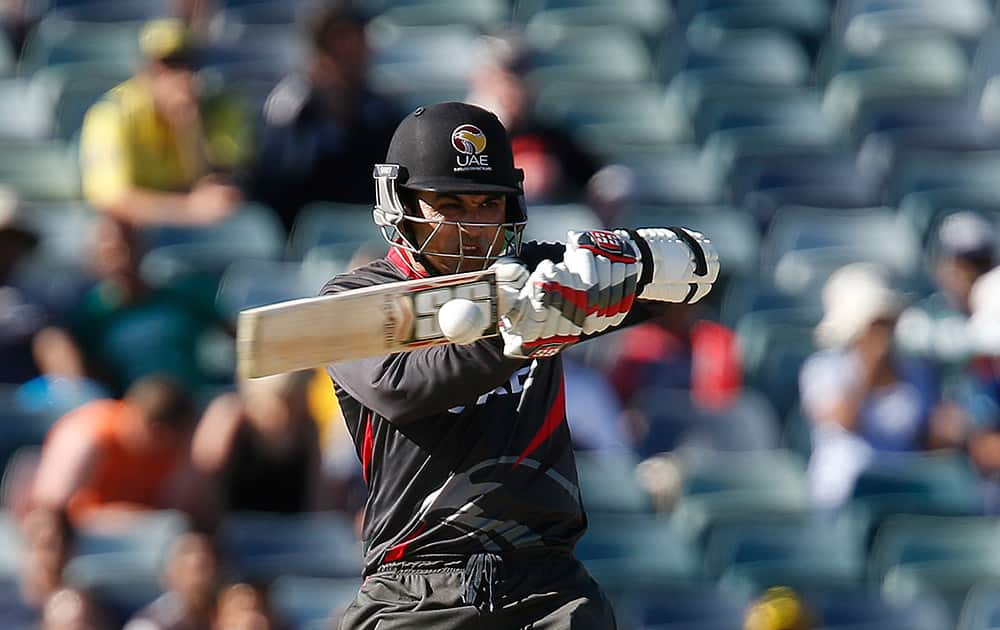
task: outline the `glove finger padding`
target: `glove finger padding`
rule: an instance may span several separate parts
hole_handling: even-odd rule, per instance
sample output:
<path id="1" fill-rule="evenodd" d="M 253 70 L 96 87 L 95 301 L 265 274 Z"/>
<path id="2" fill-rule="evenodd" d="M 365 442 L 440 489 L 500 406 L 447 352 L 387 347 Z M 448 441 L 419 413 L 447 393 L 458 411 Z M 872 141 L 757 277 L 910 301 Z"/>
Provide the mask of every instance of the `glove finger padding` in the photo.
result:
<path id="1" fill-rule="evenodd" d="M 556 265 L 551 260 L 543 260 L 530 275 L 519 294 L 516 307 L 510 309 L 507 316 L 501 319 L 500 329 L 505 343 L 504 354 L 515 357 L 541 357 L 552 356 L 566 346 L 577 341 L 582 331 L 581 327 L 573 321 L 578 316 L 581 290 L 579 280 L 574 274 L 569 273 L 563 264 Z"/>
<path id="2" fill-rule="evenodd" d="M 634 300 L 641 267 L 638 254 L 631 240 L 615 233 L 601 230 L 583 232 L 569 231 L 564 258 L 564 263 L 569 271 L 578 276 L 585 285 L 588 299 L 586 317 L 582 324 L 584 334 L 594 334 L 621 323 L 627 315 Z"/>

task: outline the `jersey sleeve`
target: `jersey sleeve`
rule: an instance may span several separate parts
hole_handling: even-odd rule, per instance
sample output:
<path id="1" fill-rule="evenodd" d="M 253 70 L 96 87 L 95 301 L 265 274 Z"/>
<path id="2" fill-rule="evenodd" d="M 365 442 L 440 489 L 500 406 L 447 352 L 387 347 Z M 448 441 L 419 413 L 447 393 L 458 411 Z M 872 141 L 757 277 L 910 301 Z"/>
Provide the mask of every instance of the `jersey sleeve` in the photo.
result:
<path id="1" fill-rule="evenodd" d="M 449 344 L 403 353 L 333 364 L 328 367 L 334 381 L 360 403 L 395 424 L 406 424 L 442 413 L 453 407 L 468 403 L 480 395 L 504 384 L 526 360 L 504 357 L 500 338 L 489 338 L 463 346 Z"/>
<path id="2" fill-rule="evenodd" d="M 120 111 L 112 102 L 100 101 L 87 112 L 81 131 L 80 150 L 80 158 L 83 193 L 87 201 L 95 207 L 105 207 L 116 202 L 132 186 L 134 174 L 131 167 Z"/>

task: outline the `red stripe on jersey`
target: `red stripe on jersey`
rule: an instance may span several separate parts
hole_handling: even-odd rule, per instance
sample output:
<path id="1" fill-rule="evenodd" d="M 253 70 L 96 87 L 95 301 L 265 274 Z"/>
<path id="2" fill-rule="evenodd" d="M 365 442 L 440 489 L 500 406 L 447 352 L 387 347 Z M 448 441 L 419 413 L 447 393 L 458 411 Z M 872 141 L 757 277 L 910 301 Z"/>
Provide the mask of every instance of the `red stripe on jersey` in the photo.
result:
<path id="1" fill-rule="evenodd" d="M 512 467 L 514 468 L 518 467 L 522 461 L 538 448 L 566 419 L 565 404 L 565 381 L 563 379 L 556 397 L 541 427 L 532 439 L 527 447 L 522 453 Z"/>
<path id="2" fill-rule="evenodd" d="M 386 259 L 401 271 L 410 279 L 419 279 L 428 277 L 427 273 L 422 271 L 410 253 L 398 246 L 392 246 L 387 254 Z"/>
<path id="3" fill-rule="evenodd" d="M 362 466 L 363 478 L 366 483 L 369 481 L 373 450 L 373 439 L 372 414 L 369 412 L 366 422 L 366 426 L 362 449 Z"/>
<path id="4" fill-rule="evenodd" d="M 426 523 L 421 522 L 416 529 L 404 538 L 404 540 L 387 550 L 386 554 L 383 558 L 383 562 L 390 562 L 400 560 L 404 555 L 409 544 L 426 529 Z"/>

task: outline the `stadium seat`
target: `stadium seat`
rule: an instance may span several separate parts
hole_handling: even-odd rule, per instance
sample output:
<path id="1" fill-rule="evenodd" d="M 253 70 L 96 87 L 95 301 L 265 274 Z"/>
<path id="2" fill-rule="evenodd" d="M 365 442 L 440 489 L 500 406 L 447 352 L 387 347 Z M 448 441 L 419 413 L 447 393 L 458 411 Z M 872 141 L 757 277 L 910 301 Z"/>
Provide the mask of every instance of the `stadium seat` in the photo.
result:
<path id="1" fill-rule="evenodd" d="M 872 536 L 886 519 L 895 515 L 965 516 L 982 514 L 985 501 L 981 493 L 980 477 L 966 458 L 960 454 L 932 453 L 901 453 L 885 454 L 876 462 L 863 471 L 857 480 L 847 510 L 853 519 Z"/>
<path id="2" fill-rule="evenodd" d="M 228 515 L 223 523 L 220 534 L 223 550 L 243 576 L 249 579 L 266 581 L 284 575 L 337 578 L 359 576 L 361 569 L 361 549 L 355 537 L 351 519 L 342 513 L 312 513 L 297 515 L 254 513 L 238 513 Z"/>
<path id="3" fill-rule="evenodd" d="M 836 209 L 797 207 L 785 207 L 777 211 L 762 243 L 762 272 L 772 275 L 776 286 L 793 292 L 820 287 L 829 274 L 844 264 L 861 261 L 879 264 L 898 276 L 905 277 L 917 271 L 920 260 L 920 246 L 912 231 L 890 208 Z"/>
<path id="4" fill-rule="evenodd" d="M 996 541 L 1000 533 L 996 519 L 990 518 L 971 519 L 922 517 L 907 515 L 886 520 L 879 529 L 872 548 L 871 572 L 874 579 L 880 580 L 887 594 L 899 593 L 926 594 L 941 597 L 948 607 L 953 619 L 957 618 L 963 602 L 972 587 L 984 579 L 1000 579 L 1000 556 L 997 552 Z"/>
<path id="5" fill-rule="evenodd" d="M 1000 580 L 985 580 L 976 584 L 970 591 L 962 606 L 958 624 L 956 630 L 990 630 L 1000 627 Z"/>
<path id="6" fill-rule="evenodd" d="M 0 384 L 0 427 L 4 428 L 0 434 L 0 470 L 3 470 L 10 458 L 21 448 L 27 446 L 41 446 L 51 426 L 58 418 L 44 411 L 37 411 L 26 409 L 20 404 L 18 393 L 19 386 L 8 384 Z"/>
<path id="7" fill-rule="evenodd" d="M 908 152 L 895 161 L 886 185 L 885 197 L 894 204 L 910 193 L 930 191 L 942 189 L 993 190 L 997 188 L 994 175 L 1000 166 L 1000 150 L 964 151 L 956 151 L 945 148 L 940 150 L 931 149 Z"/>
<path id="8" fill-rule="evenodd" d="M 864 542 L 848 520 L 835 521 L 796 516 L 763 516 L 749 515 L 741 519 L 716 524 L 708 537 L 705 554 L 706 569 L 709 574 L 733 583 L 737 582 L 741 568 L 749 568 L 749 574 L 761 575 L 761 569 L 766 567 L 772 576 L 779 576 L 782 569 L 787 569 L 790 578 L 817 583 L 862 583 L 865 572 L 865 553 Z"/>
<path id="9" fill-rule="evenodd" d="M 0 183 L 13 189 L 21 199 L 32 201 L 58 201 L 75 200 L 80 197 L 80 180 L 76 149 L 59 141 L 43 141 L 41 142 L 13 142 L 0 144 Z"/>
<path id="10" fill-rule="evenodd" d="M 326 202 L 318 202 L 307 205 L 299 213 L 292 228 L 288 243 L 288 256 L 293 259 L 301 259 L 311 250 L 319 246 L 340 245 L 353 249 L 366 242 L 382 240 L 372 217 L 372 206 L 364 204 L 345 204 Z"/>
<path id="11" fill-rule="evenodd" d="M 612 599 L 618 627 L 639 630 L 740 630 L 748 601 L 743 597 L 709 584 L 692 583 L 668 588 L 644 589 L 629 589 L 627 593 Z"/>
<path id="12" fill-rule="evenodd" d="M 721 203 L 723 195 L 722 175 L 714 163 L 705 161 L 701 151 L 697 146 L 686 145 L 668 146 L 658 150 L 654 148 L 647 151 L 639 151 L 633 146 L 622 146 L 617 152 L 616 165 L 611 168 L 620 172 L 625 201 L 630 204 L 658 204 L 676 206 L 701 206 Z"/>
<path id="13" fill-rule="evenodd" d="M 720 86 L 790 87 L 803 85 L 808 78 L 810 62 L 800 43 L 788 34 L 773 30 L 762 29 L 743 32 L 738 31 L 702 41 L 689 41 L 688 46 L 680 52 L 676 51 L 677 43 L 666 41 L 660 52 L 657 71 L 659 78 L 668 85 L 668 93 L 674 98 L 692 115 L 696 112 L 705 91 Z"/>
<path id="14" fill-rule="evenodd" d="M 790 33 L 802 42 L 810 56 L 814 56 L 828 28 L 831 9 L 826 0 L 801 0 L 794 2 L 783 0 L 754 0 L 749 2 L 707 3 L 713 6 L 697 10 L 687 21 L 687 35 L 689 39 L 708 39 L 728 31 L 767 28 L 775 28 Z"/>
<path id="15" fill-rule="evenodd" d="M 687 121 L 683 112 L 670 105 L 661 86 L 649 83 L 621 86 L 573 82 L 553 82 L 541 87 L 535 106 L 535 113 L 539 118 L 568 131 L 584 146 L 599 155 L 607 154 L 605 147 L 614 147 L 627 142 L 635 146 L 653 146 L 677 143 L 691 139 Z"/>
<path id="16" fill-rule="evenodd" d="M 195 228 L 181 227 L 155 227 L 147 236 L 148 250 L 141 263 L 141 272 L 148 282 L 158 286 L 183 276 L 192 274 L 221 275 L 230 264 L 241 259 L 276 259 L 282 256 L 286 239 L 284 230 L 273 210 L 262 205 L 248 204 L 238 209 L 229 217 L 215 224 Z"/>
<path id="17" fill-rule="evenodd" d="M 828 61 L 834 67 L 825 83 L 823 103 L 824 111 L 845 130 L 853 128 L 857 115 L 870 100 L 891 97 L 960 96 L 968 80 L 968 65 L 965 55 L 957 43 L 946 37 L 914 37 L 887 44 L 872 54 L 855 56 L 847 55 L 846 59 Z M 830 53 L 829 57 L 835 57 L 835 53 Z"/>
<path id="18" fill-rule="evenodd" d="M 220 279 L 216 301 L 217 307 L 231 322 L 235 322 L 238 314 L 242 310 L 286 300 L 316 296 L 327 278 L 322 279 L 310 277 L 301 263 L 293 262 L 258 260 L 236 260 L 228 267 Z"/>
<path id="19" fill-rule="evenodd" d="M 808 608 L 820 621 L 823 629 L 834 630 L 944 630 L 951 626 L 946 609 L 941 601 L 934 597 L 906 596 L 885 597 L 877 588 L 859 586 L 840 588 L 822 588 L 802 589 L 798 593 Z"/>
<path id="20" fill-rule="evenodd" d="M 622 513 L 648 512 L 650 508 L 650 499 L 637 480 L 635 467 L 639 460 L 632 453 L 625 451 L 581 451 L 575 455 L 579 483 L 584 504 L 590 514 L 601 512 Z"/>
<path id="21" fill-rule="evenodd" d="M 955 37 L 967 43 L 974 44 L 988 27 L 992 10 L 987 0 L 960 0 L 944 6 L 934 0 L 848 0 L 838 4 L 833 25 L 833 36 L 841 39 L 853 50 L 863 52 L 884 42 L 902 36 L 909 37 L 915 34 L 942 33 Z"/>
<path id="22" fill-rule="evenodd" d="M 932 190 L 907 194 L 900 202 L 898 212 L 913 228 L 924 248 L 926 254 L 933 254 L 936 243 L 936 232 L 942 221 L 949 215 L 960 210 L 971 210 L 992 221 L 1000 227 L 1000 187 L 983 186 L 977 187 Z"/>
<path id="23" fill-rule="evenodd" d="M 750 516 L 795 517 L 808 512 L 808 495 L 804 463 L 799 456 L 787 451 L 729 452 L 713 452 L 694 449 L 680 453 L 684 478 L 684 491 L 670 520 L 673 526 L 690 540 L 703 546 L 715 525 L 726 522 L 744 521 Z"/>
<path id="24" fill-rule="evenodd" d="M 476 52 L 480 49 L 479 35 L 476 30 L 467 26 L 453 26 L 404 27 L 383 24 L 380 29 L 376 23 L 369 31 L 369 41 L 372 47 L 370 78 L 372 87 L 377 91 L 391 95 L 412 93 L 418 83 L 420 92 L 426 93 L 430 90 L 462 94 L 467 91 L 468 79 L 477 64 Z"/>
<path id="25" fill-rule="evenodd" d="M 652 79 L 652 63 L 644 43 L 636 33 L 626 28 L 611 26 L 580 26 L 572 27 L 554 26 L 532 30 L 526 34 L 530 48 L 529 66 L 525 76 L 531 85 L 541 86 L 555 80 L 565 80 L 616 83 L 636 83 Z"/>
<path id="26" fill-rule="evenodd" d="M 308 624 L 327 624 L 320 627 L 328 628 L 331 620 L 352 602 L 362 583 L 358 578 L 320 578 L 285 575 L 276 579 L 269 590 L 270 597 L 281 618 L 295 628 L 304 628 Z"/>
<path id="27" fill-rule="evenodd" d="M 534 2 L 519 2 L 517 8 L 517 17 L 526 21 L 526 30 L 530 33 L 542 33 L 562 27 L 595 26 L 604 25 L 627 28 L 641 34 L 647 42 L 656 43 L 672 25 L 670 5 L 652 0 L 630 0 L 623 2 L 612 2 L 608 0 L 543 0 Z"/>
<path id="28" fill-rule="evenodd" d="M 510 20 L 511 8 L 509 3 L 503 0 L 410 0 L 391 4 L 378 14 L 375 20 L 389 25 L 406 27 L 419 26 L 448 26 L 461 25 L 468 26 L 488 32 L 501 26 Z"/>
<path id="29" fill-rule="evenodd" d="M 767 451 L 777 448 L 779 440 L 778 419 L 770 402 L 759 393 L 751 389 L 745 389 L 723 408 L 702 407 L 693 401 L 689 390 L 652 387 L 635 394 L 634 404 L 644 415 L 648 424 L 647 435 L 636 447 L 640 455 L 647 456 L 691 446 L 719 451 Z"/>
<path id="30" fill-rule="evenodd" d="M 88 109 L 107 92 L 129 78 L 135 69 L 128 64 L 103 61 L 82 61 L 46 66 L 35 72 L 32 78 L 33 88 L 42 93 L 49 99 L 52 119 L 50 134 L 54 137 L 69 142 L 79 132 Z"/>
<path id="31" fill-rule="evenodd" d="M 19 63 L 18 71 L 21 76 L 28 76 L 44 66 L 85 61 L 99 61 L 125 63 L 136 63 L 139 59 L 139 33 L 145 21 L 127 22 L 78 22 L 56 19 L 48 19 L 42 21 L 32 32 L 27 41 Z"/>
<path id="32" fill-rule="evenodd" d="M 688 542 L 675 533 L 667 520 L 650 514 L 600 514 L 590 518 L 587 532 L 577 544 L 576 555 L 601 586 L 614 595 L 624 590 L 648 587 L 664 588 L 673 585 L 686 584 L 697 579 L 700 573 L 697 558 Z"/>

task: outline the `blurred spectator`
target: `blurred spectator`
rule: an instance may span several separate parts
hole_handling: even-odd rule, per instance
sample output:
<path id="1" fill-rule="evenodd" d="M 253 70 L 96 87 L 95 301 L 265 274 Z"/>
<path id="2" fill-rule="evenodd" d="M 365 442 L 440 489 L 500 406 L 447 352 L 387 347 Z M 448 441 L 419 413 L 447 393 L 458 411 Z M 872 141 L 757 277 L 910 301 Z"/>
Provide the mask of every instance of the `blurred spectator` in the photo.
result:
<path id="1" fill-rule="evenodd" d="M 86 592 L 71 588 L 63 588 L 51 596 L 45 606 L 39 630 L 111 630 L 112 627 L 92 597 Z"/>
<path id="2" fill-rule="evenodd" d="M 20 561 L 19 582 L 16 586 L 16 591 L 4 589 L 0 591 L 0 618 L 3 622 L 3 627 L 8 630 L 25 630 L 37 628 L 45 602 L 63 585 L 63 571 L 72 554 L 75 535 L 65 511 L 40 508 L 30 511 L 23 520 L 20 527 L 23 538 L 23 550 Z"/>
<path id="3" fill-rule="evenodd" d="M 368 204 L 374 203 L 373 165 L 383 160 L 394 129 L 400 118 L 395 106 L 369 89 L 368 82 L 368 47 L 365 37 L 366 17 L 346 1 L 325 3 L 308 17 L 307 35 L 310 54 L 304 69 L 283 79 L 270 94 L 264 106 L 264 130 L 253 179 L 255 196 L 278 211 L 287 227 L 291 226 L 297 213 L 306 204 L 313 201 L 329 201 Z"/>
<path id="4" fill-rule="evenodd" d="M 273 611 L 266 591 L 261 587 L 245 583 L 239 583 L 227 587 L 220 595 L 216 609 L 212 630 L 281 630 L 282 626 L 278 621 Z"/>
<path id="5" fill-rule="evenodd" d="M 538 119 L 534 114 L 534 95 L 521 76 L 528 62 L 528 54 L 523 44 L 514 36 L 487 38 L 484 42 L 484 62 L 471 74 L 471 91 L 465 100 L 494 112 L 503 123 L 511 138 L 515 165 L 525 171 L 524 190 L 527 202 L 545 203 L 577 200 L 597 168 L 595 160 L 579 146 L 569 134 Z"/>
<path id="6" fill-rule="evenodd" d="M 23 409 L 30 412 L 44 414 L 51 417 L 60 416 L 85 403 L 101 398 L 106 398 L 110 395 L 101 384 L 87 377 L 84 360 L 75 344 L 63 329 L 51 327 L 38 331 L 33 340 L 33 355 L 41 375 L 26 382 L 17 389 L 17 403 Z"/>
<path id="7" fill-rule="evenodd" d="M 857 477 L 877 454 L 924 449 L 931 437 L 930 417 L 938 399 L 938 391 L 933 372 L 920 361 L 898 357 L 893 348 L 893 331 L 904 303 L 875 266 L 856 262 L 837 270 L 825 284 L 822 294 L 824 315 L 816 330 L 817 344 L 825 349 L 809 358 L 801 370 L 799 382 L 802 408 L 812 425 L 813 451 L 809 466 L 810 481 L 814 500 L 820 508 L 836 508 L 849 497 Z"/>
<path id="8" fill-rule="evenodd" d="M 199 533 L 188 533 L 179 537 L 171 547 L 166 561 L 163 579 L 167 592 L 143 609 L 126 625 L 124 630 L 209 630 L 213 618 L 220 571 L 220 561 L 215 544 L 209 536 Z"/>
<path id="9" fill-rule="evenodd" d="M 744 630 L 810 630 L 817 627 L 812 615 L 794 591 L 785 587 L 771 587 L 762 596 L 751 604 L 744 621 Z"/>
<path id="10" fill-rule="evenodd" d="M 29 0 L 0 0 L 0 24 L 11 46 L 14 59 L 19 58 L 30 33 L 37 24 L 39 10 L 31 9 Z"/>
<path id="11" fill-rule="evenodd" d="M 980 276 L 970 292 L 970 305 L 972 312 L 969 329 L 972 358 L 966 366 L 952 391 L 953 404 L 948 409 L 950 419 L 958 425 L 956 442 L 964 444 L 973 462 L 989 482 L 987 487 L 988 509 L 991 513 L 1000 512 L 1000 267 Z"/>
<path id="12" fill-rule="evenodd" d="M 56 509 L 67 509 L 75 526 L 85 526 L 89 519 L 100 516 L 124 516 L 136 510 L 177 508 L 199 516 L 205 500 L 198 495 L 204 486 L 195 480 L 188 456 L 191 429 L 194 421 L 194 410 L 190 401 L 178 386 L 166 378 L 154 376 L 137 381 L 128 391 L 124 400 L 102 400 L 89 403 L 59 420 L 46 437 L 32 494 L 36 505 Z"/>
<path id="13" fill-rule="evenodd" d="M 193 444 L 193 460 L 200 471 L 217 479 L 225 509 L 229 511 L 245 510 L 290 513 L 316 509 L 320 487 L 320 454 L 317 428 L 309 412 L 307 398 L 308 374 L 287 374 L 241 381 L 239 394 L 224 394 L 211 403 L 198 427 Z"/>
<path id="14" fill-rule="evenodd" d="M 937 246 L 933 273 L 938 291 L 918 304 L 906 310 L 900 318 L 898 337 L 902 348 L 906 351 L 933 358 L 956 370 L 967 359 L 969 350 L 965 327 L 970 313 L 969 295 L 974 282 L 996 263 L 996 237 L 994 225 L 973 211 L 961 211 L 948 216 L 943 220 L 937 233 Z"/>
<path id="15" fill-rule="evenodd" d="M 626 405 L 630 404 L 635 394 L 649 387 L 659 387 L 690 390 L 694 402 L 710 407 L 722 407 L 740 393 L 742 385 L 742 374 L 735 334 L 726 327 L 703 318 L 699 305 L 672 304 L 660 317 L 617 333 L 618 351 L 614 361 L 608 372 L 619 396 Z"/>
<path id="16" fill-rule="evenodd" d="M 96 209 L 137 224 L 207 224 L 231 214 L 242 194 L 232 183 L 234 172 L 247 157 L 249 124 L 243 106 L 226 94 L 208 95 L 200 87 L 193 69 L 197 55 L 191 34 L 180 20 L 162 19 L 150 22 L 141 33 L 141 48 L 147 62 L 133 78 L 113 89 L 87 112 L 81 134 L 81 167 L 85 197 Z"/>
<path id="17" fill-rule="evenodd" d="M 89 374 L 108 384 L 117 395 L 137 379 L 150 374 L 168 374 L 193 391 L 220 378 L 198 352 L 212 337 L 223 337 L 230 332 L 223 318 L 216 309 L 214 295 L 206 296 L 182 283 L 156 288 L 147 285 L 140 274 L 139 265 L 142 252 L 137 230 L 125 223 L 107 217 L 95 227 L 91 258 L 98 283 L 83 296 L 71 323 L 72 338 L 84 357 Z"/>
<path id="18" fill-rule="evenodd" d="M 32 354 L 32 338 L 47 322 L 46 310 L 21 289 L 12 285 L 12 273 L 17 265 L 25 259 L 37 245 L 38 236 L 25 225 L 17 213 L 17 200 L 8 194 L 0 197 L 0 355 L 3 359 L 0 363 L 0 383 L 21 383 L 38 374 Z"/>
<path id="19" fill-rule="evenodd" d="M 171 14 L 185 24 L 192 34 L 196 37 L 199 42 L 205 42 L 216 38 L 223 25 L 223 15 L 219 3 L 215 0 L 171 0 Z"/>

